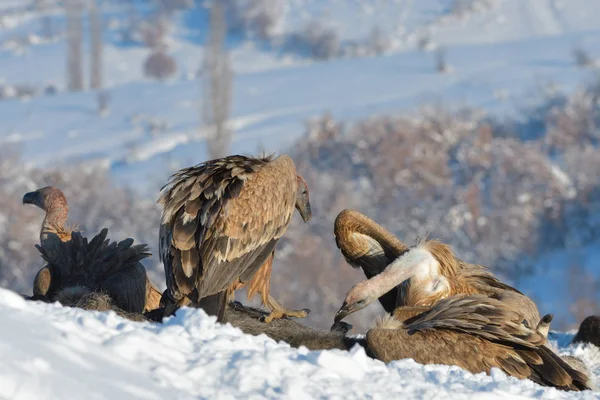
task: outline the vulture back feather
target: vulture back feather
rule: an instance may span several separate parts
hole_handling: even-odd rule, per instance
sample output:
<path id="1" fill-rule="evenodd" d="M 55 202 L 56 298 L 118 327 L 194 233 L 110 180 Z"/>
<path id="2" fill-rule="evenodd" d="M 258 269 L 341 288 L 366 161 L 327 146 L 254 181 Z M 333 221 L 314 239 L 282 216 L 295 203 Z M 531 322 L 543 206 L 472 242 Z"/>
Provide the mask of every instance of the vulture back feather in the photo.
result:
<path id="1" fill-rule="evenodd" d="M 370 351 L 378 358 L 385 362 L 405 358 L 411 358 L 422 364 L 436 364 L 457 365 L 474 373 L 485 372 L 489 374 L 491 368 L 496 367 L 501 369 L 509 375 L 522 379 L 526 378 L 545 386 L 551 386 L 566 390 L 589 390 L 588 378 L 584 373 L 573 368 L 544 344 L 546 340 L 544 335 L 522 323 L 523 315 L 509 307 L 501 301 L 485 295 L 476 294 L 465 296 L 454 296 L 440 301 L 429 310 L 416 315 L 402 322 L 384 321 L 367 333 L 367 343 Z"/>
<path id="2" fill-rule="evenodd" d="M 64 242 L 55 234 L 49 234 L 40 245 L 36 245 L 47 265 L 50 277 L 50 284 L 46 294 L 50 300 L 54 299 L 61 290 L 76 287 L 82 287 L 92 291 L 104 292 L 112 298 L 116 306 L 128 312 L 143 312 L 146 299 L 146 272 L 140 261 L 145 258 L 150 256 L 147 245 L 143 244 L 133 246 L 133 239 L 129 238 L 119 242 L 111 242 L 106 238 L 108 229 L 104 229 L 90 241 L 78 232 L 73 232 L 71 240 Z"/>
<path id="3" fill-rule="evenodd" d="M 270 255 L 279 239 L 286 230 L 296 206 L 303 217 L 311 212 L 306 191 L 306 204 L 298 204 L 298 190 L 301 180 L 290 157 L 283 155 L 276 158 L 271 156 L 260 158 L 232 156 L 210 161 L 178 171 L 163 188 L 158 202 L 163 206 L 159 245 L 159 255 L 164 265 L 167 285 L 167 295 L 173 301 L 177 302 L 188 296 L 197 306 L 201 299 L 221 293 L 238 281 L 247 282 Z M 219 296 L 220 300 L 213 305 L 211 310 L 205 309 L 208 313 L 222 315 L 225 296 Z"/>

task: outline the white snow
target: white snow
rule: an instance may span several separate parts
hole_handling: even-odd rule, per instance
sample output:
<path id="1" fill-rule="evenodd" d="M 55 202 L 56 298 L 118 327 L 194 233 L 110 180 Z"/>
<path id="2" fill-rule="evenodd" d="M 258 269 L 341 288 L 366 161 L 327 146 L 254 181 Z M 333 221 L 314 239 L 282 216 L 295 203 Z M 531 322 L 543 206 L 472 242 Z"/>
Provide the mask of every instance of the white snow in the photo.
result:
<path id="1" fill-rule="evenodd" d="M 514 379 L 495 369 L 490 376 L 469 373 L 455 366 L 421 365 L 409 359 L 387 364 L 368 358 L 362 348 L 356 347 L 350 351 L 309 351 L 305 348 L 295 349 L 283 343 L 277 343 L 263 335 L 256 337 L 245 335 L 235 327 L 217 324 L 201 310 L 183 309 L 163 325 L 131 322 L 110 313 L 93 312 L 24 300 L 14 292 L 0 288 L 0 398 L 13 400 L 44 399 L 180 399 L 306 399 L 323 398 L 340 399 L 429 398 L 476 399 L 576 398 L 585 399 L 600 398 L 600 394 L 592 392 L 568 393 L 539 386 L 530 381 Z M 600 371 L 600 358 L 597 347 L 565 347 L 572 335 L 560 334 L 558 343 L 566 353 L 582 356 L 597 376 Z"/>

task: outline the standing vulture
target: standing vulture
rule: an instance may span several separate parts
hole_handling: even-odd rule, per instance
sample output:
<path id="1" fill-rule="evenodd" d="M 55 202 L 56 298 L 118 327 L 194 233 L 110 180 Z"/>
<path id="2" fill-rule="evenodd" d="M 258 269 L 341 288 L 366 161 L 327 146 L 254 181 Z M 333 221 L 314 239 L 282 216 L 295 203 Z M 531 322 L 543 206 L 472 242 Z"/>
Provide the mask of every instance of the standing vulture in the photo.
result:
<path id="1" fill-rule="evenodd" d="M 349 304 L 339 312 L 341 317 L 365 307 L 377 298 L 388 313 L 392 313 L 399 306 L 423 306 L 430 307 L 440 300 L 458 294 L 472 294 L 479 293 L 491 296 L 510 304 L 514 309 L 521 310 L 529 326 L 534 329 L 540 321 L 540 315 L 536 305 L 531 299 L 516 289 L 500 281 L 484 266 L 467 263 L 457 258 L 449 246 L 436 240 L 422 240 L 415 246 L 410 248 L 381 226 L 361 213 L 351 210 L 343 210 L 336 219 L 334 230 L 337 245 L 350 265 L 362 268 L 368 280 L 355 285 L 362 287 L 368 287 L 371 295 L 365 304 Z"/>
<path id="2" fill-rule="evenodd" d="M 450 296 L 440 301 L 430 309 L 424 312 L 418 308 L 412 312 L 412 307 L 400 307 L 405 311 L 385 318 L 368 331 L 366 337 L 367 346 L 372 355 L 386 363 L 395 360 L 410 358 L 421 364 L 435 364 L 456 365 L 473 373 L 484 372 L 489 375 L 492 367 L 499 368 L 508 375 L 521 379 L 529 379 L 541 385 L 576 391 L 590 389 L 590 378 L 583 372 L 573 367 L 545 345 L 546 337 L 522 322 L 524 317 L 519 311 L 509 308 L 506 303 L 482 294 Z"/>
<path id="3" fill-rule="evenodd" d="M 129 296 L 116 290 L 126 290 L 126 286 L 121 288 L 116 278 L 109 280 L 116 287 L 108 289 L 97 281 L 105 279 L 109 275 L 123 268 L 132 268 L 138 272 L 143 271 L 144 281 L 144 311 L 149 311 L 159 307 L 160 292 L 148 279 L 144 268 L 138 261 L 150 255 L 145 245 L 131 246 L 134 239 L 128 239 L 118 244 L 113 243 L 108 247 L 108 241 L 104 242 L 107 233 L 105 229 L 89 243 L 78 233 L 75 225 L 67 226 L 68 206 L 66 198 L 60 189 L 49 186 L 24 194 L 23 204 L 33 204 L 46 212 L 41 228 L 39 249 L 48 264 L 39 270 L 34 280 L 33 289 L 33 298 L 49 300 L 54 301 L 59 291 L 63 294 L 73 290 L 66 290 L 69 280 L 73 278 L 77 284 L 89 288 L 106 290 L 118 297 Z M 124 310 L 134 309 L 137 311 L 139 300 L 135 299 L 135 304 L 118 304 Z M 75 304 L 72 300 L 68 305 Z M 129 301 L 138 295 L 133 295 Z"/>
<path id="4" fill-rule="evenodd" d="M 165 304 L 164 316 L 168 316 L 187 301 L 223 321 L 224 306 L 229 293 L 240 285 L 248 283 L 256 276 L 257 282 L 253 282 L 253 286 L 258 287 L 272 312 L 265 321 L 284 316 L 305 317 L 308 311 L 286 310 L 273 300 L 269 294 L 270 264 L 273 251 L 277 242 L 285 232 L 296 207 L 305 223 L 311 218 L 308 187 L 303 178 L 297 173 L 292 159 L 286 155 L 257 158 L 237 155 L 205 162 L 176 172 L 162 189 L 158 202 L 163 206 L 160 234 L 159 254 L 164 264 L 167 286 L 163 299 Z"/>

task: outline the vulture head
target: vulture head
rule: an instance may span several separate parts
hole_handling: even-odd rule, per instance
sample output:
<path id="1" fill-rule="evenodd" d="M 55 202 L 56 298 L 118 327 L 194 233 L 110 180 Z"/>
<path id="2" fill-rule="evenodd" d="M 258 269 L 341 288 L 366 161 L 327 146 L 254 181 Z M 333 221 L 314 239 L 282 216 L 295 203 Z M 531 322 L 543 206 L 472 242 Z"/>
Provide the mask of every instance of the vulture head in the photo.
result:
<path id="1" fill-rule="evenodd" d="M 68 211 L 68 207 L 66 199 L 63 193 L 57 188 L 51 186 L 47 186 L 25 194 L 22 200 L 23 204 L 32 204 L 47 212 L 54 210 L 59 210 Z"/>
<path id="2" fill-rule="evenodd" d="M 366 307 L 378 299 L 380 295 L 372 289 L 369 279 L 358 283 L 349 290 L 341 307 L 334 317 L 334 323 L 337 323 L 347 316 Z"/>
<path id="3" fill-rule="evenodd" d="M 306 181 L 299 175 L 297 176 L 298 186 L 296 194 L 296 199 L 295 208 L 297 209 L 305 223 L 311 219 L 312 212 L 311 211 L 311 207 L 309 199 L 309 190 Z"/>

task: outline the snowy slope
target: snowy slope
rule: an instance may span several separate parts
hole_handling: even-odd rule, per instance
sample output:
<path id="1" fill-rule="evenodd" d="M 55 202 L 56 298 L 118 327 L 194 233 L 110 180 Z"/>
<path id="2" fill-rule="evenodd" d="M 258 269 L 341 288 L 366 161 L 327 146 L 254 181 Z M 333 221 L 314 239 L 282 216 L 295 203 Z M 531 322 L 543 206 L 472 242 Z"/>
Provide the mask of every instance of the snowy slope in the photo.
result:
<path id="1" fill-rule="evenodd" d="M 536 38 L 515 43 L 493 45 L 467 45 L 454 48 L 449 60 L 455 71 L 449 75 L 440 75 L 433 72 L 432 54 L 419 52 L 400 53 L 385 57 L 345 60 L 238 75 L 234 82 L 234 101 L 231 122 L 236 131 L 232 152 L 256 152 L 260 145 L 267 150 L 284 150 L 303 132 L 305 119 L 329 110 L 338 118 L 351 120 L 401 108 L 410 109 L 424 103 L 442 101 L 448 104 L 478 105 L 493 111 L 512 110 L 536 84 L 548 80 L 568 90 L 591 74 L 587 71 L 579 69 L 570 61 L 571 36 Z M 8 101 L 0 102 L 0 143 L 19 144 L 28 160 L 38 165 L 76 159 L 99 158 L 111 166 L 117 179 L 122 178 L 121 171 L 128 172 L 127 181 L 133 183 L 145 182 L 149 174 L 163 182 L 170 171 L 165 169 L 165 158 L 177 160 L 183 165 L 196 163 L 206 158 L 204 136 L 199 130 L 200 84 L 194 80 L 164 84 L 151 82 L 128 83 L 111 89 L 111 113 L 107 118 L 95 114 L 95 97 L 94 93 L 64 94 L 52 97 L 38 97 L 26 102 Z M 143 121 L 136 125 L 135 118 L 141 115 L 153 117 L 167 122 L 170 129 L 154 138 L 145 131 Z M 588 34 L 588 42 L 600 45 L 600 31 Z"/>
<path id="2" fill-rule="evenodd" d="M 231 39 L 232 57 L 236 72 L 231 123 L 236 132 L 232 152 L 282 151 L 303 133 L 305 119 L 330 110 L 337 118 L 351 120 L 378 113 L 415 108 L 424 103 L 441 102 L 450 105 L 478 106 L 493 112 L 513 112 L 539 84 L 552 82 L 566 91 L 590 76 L 590 72 L 575 65 L 572 54 L 575 45 L 589 50 L 592 57 L 599 57 L 600 23 L 593 16 L 600 12 L 600 2 L 574 0 L 569 2 L 505 0 L 486 2 L 491 5 L 458 18 L 450 12 L 451 0 L 409 1 L 376 1 L 369 7 L 358 1 L 288 0 L 283 27 L 283 33 L 297 31 L 307 19 L 324 15 L 338 27 L 342 42 L 365 37 L 375 25 L 389 32 L 396 32 L 395 24 L 403 27 L 395 37 L 397 46 L 381 57 L 335 59 L 326 63 L 310 62 L 299 55 L 244 40 Z M 156 182 L 163 182 L 172 169 L 205 160 L 205 133 L 199 131 L 201 90 L 200 81 L 185 78 L 200 66 L 206 31 L 206 10 L 195 9 L 178 14 L 169 37 L 169 50 L 177 60 L 180 69 L 176 78 L 166 83 L 150 82 L 143 78 L 141 66 L 149 50 L 138 45 L 126 45 L 116 39 L 125 19 L 126 9 L 111 1 L 105 9 L 108 25 L 105 61 L 107 84 L 110 88 L 110 115 L 103 117 L 96 115 L 95 93 L 68 94 L 38 97 L 26 102 L 13 100 L 0 102 L 0 145 L 13 145 L 23 151 L 27 159 L 37 165 L 95 159 L 112 168 L 113 174 L 120 182 L 145 186 L 154 194 Z M 63 88 L 65 47 L 64 40 L 38 43 L 39 37 L 32 45 L 17 49 L 0 45 L 0 82 L 15 84 L 41 84 L 52 82 Z M 40 17 L 31 12 L 5 18 L 5 28 L 0 30 L 0 42 L 5 43 L 19 36 L 40 31 Z M 439 75 L 434 70 L 434 53 L 416 50 L 417 41 L 426 32 L 433 45 L 445 45 L 452 73 Z M 156 136 L 148 135 L 146 127 L 148 117 L 167 122 L 166 132 Z M 55 26 L 64 25 L 64 16 L 55 12 L 52 16 Z"/>
<path id="3" fill-rule="evenodd" d="M 367 357 L 362 349 L 356 348 L 349 352 L 294 349 L 263 336 L 255 337 L 242 334 L 237 328 L 217 324 L 201 310 L 184 309 L 163 326 L 126 321 L 112 313 L 88 312 L 52 304 L 29 303 L 13 292 L 0 288 L 0 398 L 22 400 L 38 398 L 63 400 L 87 398 L 98 399 L 216 399 L 277 399 L 284 398 L 303 399 L 326 398 L 352 399 L 417 398 L 442 398 L 449 395 L 453 399 L 600 398 L 598 392 L 567 393 L 508 377 L 496 369 L 490 377 L 483 374 L 474 375 L 455 367 L 416 364 L 413 360 L 401 360 L 387 365 Z M 597 375 L 600 371 L 598 348 L 573 348 L 564 351 L 583 357 Z M 560 335 L 559 342 L 567 343 L 571 335 Z"/>

